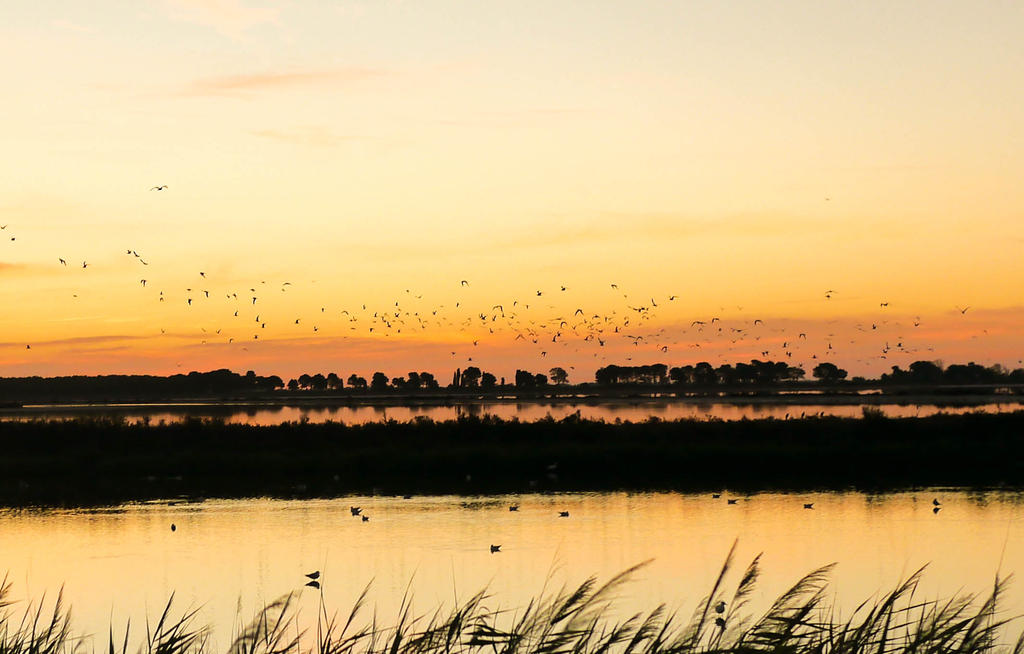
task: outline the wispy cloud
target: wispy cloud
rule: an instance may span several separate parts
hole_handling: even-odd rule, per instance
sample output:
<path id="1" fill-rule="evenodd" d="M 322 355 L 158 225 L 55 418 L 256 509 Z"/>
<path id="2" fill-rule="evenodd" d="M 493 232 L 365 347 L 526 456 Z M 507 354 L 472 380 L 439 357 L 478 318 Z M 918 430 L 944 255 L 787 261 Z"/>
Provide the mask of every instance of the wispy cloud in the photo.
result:
<path id="1" fill-rule="evenodd" d="M 371 68 L 351 67 L 314 71 L 274 72 L 253 73 L 203 78 L 194 81 L 181 91 L 182 96 L 242 96 L 253 93 L 298 88 L 331 88 L 349 85 L 353 83 L 391 75 L 389 71 Z"/>
<path id="2" fill-rule="evenodd" d="M 165 0 L 174 18 L 210 27 L 231 38 L 240 38 L 248 30 L 256 26 L 276 23 L 279 15 L 279 9 L 275 7 L 252 7 L 241 0 Z"/>
<path id="3" fill-rule="evenodd" d="M 34 276 L 42 274 L 54 274 L 58 271 L 50 267 L 34 263 L 12 263 L 0 262 L 0 276 L 17 277 L 30 276 Z"/>
<path id="4" fill-rule="evenodd" d="M 301 145 L 326 147 L 334 146 L 357 139 L 359 137 L 335 134 L 328 128 L 320 126 L 309 126 L 286 129 L 272 129 L 252 130 L 251 134 L 264 138 Z"/>

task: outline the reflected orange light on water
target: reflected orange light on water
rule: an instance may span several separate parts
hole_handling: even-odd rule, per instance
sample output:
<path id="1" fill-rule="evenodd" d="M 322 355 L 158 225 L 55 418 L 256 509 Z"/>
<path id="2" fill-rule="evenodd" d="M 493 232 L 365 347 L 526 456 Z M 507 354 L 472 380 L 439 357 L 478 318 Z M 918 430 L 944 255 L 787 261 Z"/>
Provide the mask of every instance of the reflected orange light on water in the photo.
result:
<path id="1" fill-rule="evenodd" d="M 686 616 L 708 591 L 733 540 L 740 541 L 731 585 L 754 555 L 763 551 L 762 575 L 751 609 L 760 610 L 802 575 L 824 564 L 839 562 L 832 576 L 836 600 L 844 613 L 928 563 L 920 596 L 930 598 L 989 589 L 996 573 L 1019 569 L 1024 563 L 1020 496 L 1006 492 L 969 493 L 940 490 L 880 495 L 815 493 L 736 495 L 723 488 L 723 498 L 672 494 L 591 494 L 392 498 L 380 496 L 301 501 L 256 500 L 126 506 L 96 511 L 6 511 L 0 515 L 0 555 L 20 596 L 36 599 L 63 586 L 79 628 L 96 635 L 101 646 L 111 614 L 140 626 L 146 608 L 152 617 L 174 591 L 179 608 L 199 607 L 199 620 L 214 625 L 216 642 L 225 647 L 240 604 L 244 614 L 284 594 L 304 589 L 305 573 L 319 569 L 327 606 L 345 614 L 363 587 L 371 581 L 380 621 L 392 618 L 407 587 L 412 588 L 416 613 L 432 612 L 438 605 L 487 587 L 495 597 L 489 604 L 512 608 L 524 605 L 546 585 L 577 584 L 593 574 L 605 579 L 639 562 L 653 559 L 622 592 L 614 610 L 620 614 L 652 608 L 663 601 Z M 299 602 L 306 618 L 315 616 L 316 593 L 306 587 Z M 1024 609 L 1024 596 L 1013 586 L 1004 607 L 1011 615 Z M 360 506 L 368 523 L 350 515 L 349 506 Z M 934 514 L 932 499 L 940 498 L 942 510 Z"/>

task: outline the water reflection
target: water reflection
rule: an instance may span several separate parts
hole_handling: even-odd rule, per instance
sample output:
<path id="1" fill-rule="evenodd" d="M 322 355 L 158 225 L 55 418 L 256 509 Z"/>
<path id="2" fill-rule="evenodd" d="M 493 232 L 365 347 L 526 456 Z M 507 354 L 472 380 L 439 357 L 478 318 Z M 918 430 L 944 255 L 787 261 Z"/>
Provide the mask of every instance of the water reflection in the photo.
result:
<path id="1" fill-rule="evenodd" d="M 894 494 L 830 493 L 737 495 L 725 489 L 718 500 L 706 495 L 628 493 L 465 497 L 358 497 L 305 501 L 256 500 L 134 504 L 99 510 L 0 511 L 0 556 L 20 597 L 36 599 L 63 586 L 80 627 L 104 638 L 111 614 L 143 624 L 145 606 L 157 613 L 173 590 L 182 606 L 199 607 L 201 620 L 216 625 L 223 647 L 240 604 L 246 612 L 287 592 L 302 589 L 307 571 L 319 570 L 328 606 L 346 611 L 367 582 L 373 581 L 373 598 L 384 620 L 389 619 L 409 584 L 419 613 L 488 585 L 501 606 L 517 607 L 539 592 L 545 582 L 576 584 L 595 573 L 604 579 L 638 562 L 653 559 L 622 596 L 619 611 L 649 610 L 662 601 L 687 615 L 711 585 L 733 540 L 739 538 L 737 574 L 758 552 L 764 552 L 762 577 L 752 608 L 761 609 L 807 571 L 837 560 L 833 589 L 845 611 L 928 563 L 930 568 L 920 589 L 921 597 L 944 597 L 962 590 L 982 592 L 990 588 L 996 572 L 1011 573 L 1024 567 L 1024 526 L 1020 493 L 934 490 Z M 1009 615 L 1024 613 L 1024 593 L 1012 586 L 1005 607 Z M 318 596 L 307 589 L 301 599 L 304 612 L 314 616 Z M 370 522 L 351 515 L 350 506 L 360 506 Z M 490 545 L 501 545 L 500 553 L 490 553 Z M 936 497 L 943 508 L 933 513 Z"/>
<path id="2" fill-rule="evenodd" d="M 890 417 L 925 417 L 940 413 L 957 414 L 972 412 L 1000 413 L 1022 410 L 1024 404 L 1017 401 L 978 403 L 927 404 L 887 402 L 821 403 L 807 402 L 798 404 L 776 401 L 728 402 L 716 401 L 651 399 L 645 400 L 586 402 L 539 402 L 485 401 L 438 405 L 388 405 L 354 406 L 334 404 L 326 405 L 307 405 L 204 403 L 168 405 L 108 405 L 73 406 L 47 405 L 0 411 L 0 420 L 63 419 L 104 416 L 122 418 L 130 422 L 173 423 L 192 418 L 214 418 L 230 423 L 264 426 L 303 421 L 322 423 L 329 421 L 357 424 L 388 421 L 409 422 L 417 419 L 450 420 L 466 417 L 493 417 L 531 422 L 551 418 L 556 420 L 574 415 L 593 420 L 638 422 L 654 418 L 663 420 L 692 419 L 704 420 L 789 419 L 811 416 L 861 417 L 866 409 L 877 410 Z"/>

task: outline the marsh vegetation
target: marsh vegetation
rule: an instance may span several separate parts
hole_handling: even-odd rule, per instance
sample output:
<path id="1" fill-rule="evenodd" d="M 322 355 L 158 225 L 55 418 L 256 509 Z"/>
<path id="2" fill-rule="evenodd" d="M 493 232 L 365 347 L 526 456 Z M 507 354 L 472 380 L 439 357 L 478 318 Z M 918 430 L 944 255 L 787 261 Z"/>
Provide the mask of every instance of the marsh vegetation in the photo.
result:
<path id="1" fill-rule="evenodd" d="M 829 599 L 829 565 L 811 571 L 762 610 L 755 611 L 753 598 L 760 574 L 760 555 L 734 580 L 734 545 L 712 586 L 688 616 L 667 605 L 653 606 L 645 612 L 624 615 L 617 607 L 631 576 L 645 564 L 636 565 L 600 585 L 594 577 L 575 587 L 547 588 L 524 606 L 503 609 L 498 598 L 485 589 L 450 606 L 415 614 L 407 592 L 394 616 L 382 616 L 370 608 L 367 587 L 348 611 L 339 613 L 326 605 L 321 594 L 315 617 L 300 613 L 297 590 L 265 605 L 249 621 L 238 621 L 227 647 L 229 654 L 679 654 L 710 652 L 775 652 L 819 654 L 854 652 L 952 652 L 966 654 L 999 651 L 1024 652 L 1024 638 L 1012 617 L 1002 614 L 1000 601 L 1008 581 L 997 577 L 989 594 L 960 594 L 947 599 L 923 598 L 917 590 L 925 569 L 917 570 L 893 589 L 861 603 L 851 615 L 843 616 Z M 172 596 L 159 616 L 141 626 L 111 624 L 107 634 L 78 635 L 61 595 L 48 605 L 45 600 L 16 608 L 10 600 L 11 584 L 5 579 L 0 588 L 0 650 L 8 654 L 71 654 L 105 649 L 109 654 L 204 654 L 215 651 L 212 627 L 197 624 L 195 609 L 177 610 Z"/>
<path id="2" fill-rule="evenodd" d="M 503 492 L 625 489 L 703 491 L 728 487 L 739 490 L 793 489 L 895 489 L 919 486 L 1014 487 L 1024 479 L 1024 412 L 997 414 L 936 415 L 924 418 L 887 418 L 872 412 L 864 418 L 815 417 L 791 420 L 711 421 L 693 420 L 611 423 L 575 417 L 526 423 L 485 417 L 442 421 L 382 422 L 357 425 L 295 423 L 258 427 L 202 419 L 157 425 L 105 419 L 0 423 L 5 455 L 0 460 L 0 499 L 9 504 L 108 501 L 165 497 L 326 497 L 355 492 L 473 494 Z"/>

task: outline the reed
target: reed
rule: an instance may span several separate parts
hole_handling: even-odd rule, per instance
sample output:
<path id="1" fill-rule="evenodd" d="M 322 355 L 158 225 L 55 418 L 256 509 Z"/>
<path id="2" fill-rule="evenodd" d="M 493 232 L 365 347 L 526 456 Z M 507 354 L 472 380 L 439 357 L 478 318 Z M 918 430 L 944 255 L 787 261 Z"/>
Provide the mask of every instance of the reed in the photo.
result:
<path id="1" fill-rule="evenodd" d="M 749 612 L 749 600 L 759 577 L 759 555 L 745 569 L 735 586 L 725 583 L 734 565 L 735 544 L 711 589 L 687 621 L 664 605 L 623 618 L 615 605 L 627 580 L 646 563 L 634 566 L 601 585 L 592 577 L 578 586 L 544 591 L 519 610 L 490 609 L 493 598 L 485 589 L 449 608 L 414 616 L 408 590 L 393 621 L 382 625 L 375 611 L 367 614 L 368 586 L 346 614 L 330 613 L 321 596 L 315 620 L 301 620 L 293 592 L 265 606 L 233 636 L 227 654 L 673 654 L 720 653 L 851 654 L 1024 652 L 1024 634 L 1013 635 L 1012 620 L 1001 616 L 999 605 L 1009 578 L 997 578 L 989 595 L 960 594 L 945 600 L 922 599 L 917 595 L 923 568 L 886 593 L 862 604 L 846 619 L 827 600 L 829 565 L 808 573 L 759 615 Z M 46 601 L 26 606 L 19 616 L 12 608 L 7 579 L 0 586 L 0 654 L 86 654 L 88 638 L 72 635 L 70 611 L 59 594 L 50 611 L 43 608 Z M 154 625 L 147 624 L 139 645 L 129 648 L 129 624 L 123 638 L 115 639 L 113 626 L 109 631 L 108 654 L 212 654 L 210 629 L 195 625 L 195 611 L 173 612 L 173 595 Z"/>
<path id="2" fill-rule="evenodd" d="M 335 497 L 349 493 L 424 494 L 439 493 L 472 494 L 617 489 L 705 492 L 727 487 L 741 491 L 831 489 L 885 490 L 928 486 L 1019 487 L 1024 476 L 1024 411 L 1002 414 L 937 415 L 923 418 L 848 418 L 814 417 L 791 420 L 708 421 L 686 420 L 613 424 L 574 417 L 529 423 L 485 417 L 438 422 L 378 423 L 361 425 L 292 423 L 263 427 L 197 420 L 165 425 L 145 425 L 105 419 L 19 423 L 0 421 L 0 505 L 79 505 L 173 497 Z M 550 474 L 549 465 L 558 462 L 557 475 Z"/>

